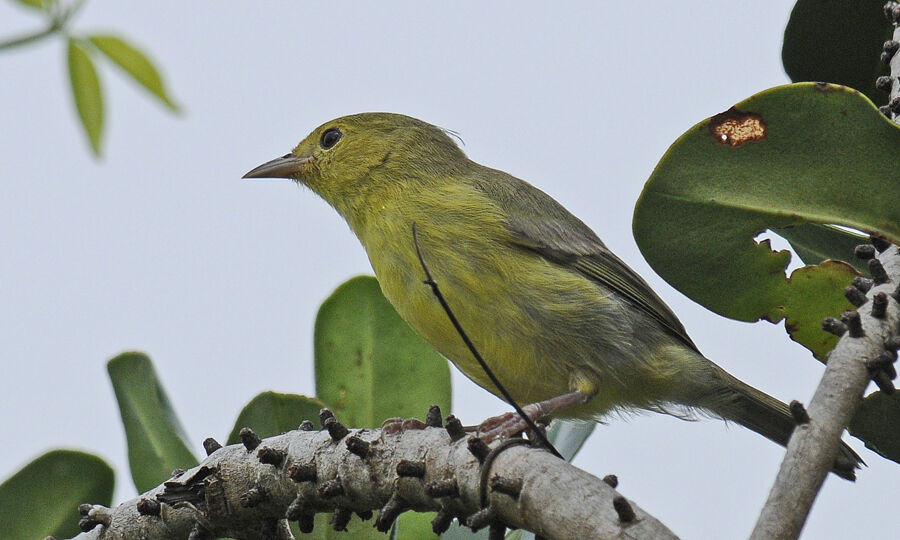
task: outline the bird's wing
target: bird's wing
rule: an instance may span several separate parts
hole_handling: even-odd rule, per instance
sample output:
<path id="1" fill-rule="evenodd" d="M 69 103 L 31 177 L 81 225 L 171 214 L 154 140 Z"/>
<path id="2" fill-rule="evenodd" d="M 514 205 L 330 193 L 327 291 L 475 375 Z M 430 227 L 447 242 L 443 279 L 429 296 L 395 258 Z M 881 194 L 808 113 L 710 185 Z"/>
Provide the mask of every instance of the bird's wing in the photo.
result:
<path id="1" fill-rule="evenodd" d="M 481 166 L 472 162 L 473 170 L 465 181 L 481 192 L 500 209 L 507 219 L 507 228 L 514 244 L 539 254 L 548 260 L 581 274 L 598 284 L 614 292 L 653 319 L 688 346 L 696 351 L 696 347 L 675 315 L 642 278 L 610 251 L 590 228 L 551 197 L 537 188 L 502 171 Z"/>
<path id="2" fill-rule="evenodd" d="M 577 225 L 567 219 L 563 221 L 551 218 L 538 218 L 520 215 L 509 216 L 508 227 L 515 244 L 535 252 L 551 261 L 576 271 L 603 286 L 617 293 L 659 323 L 691 348 L 698 349 L 687 334 L 683 326 L 667 305 L 656 295 L 645 281 L 604 245 L 588 227 L 576 219 Z"/>

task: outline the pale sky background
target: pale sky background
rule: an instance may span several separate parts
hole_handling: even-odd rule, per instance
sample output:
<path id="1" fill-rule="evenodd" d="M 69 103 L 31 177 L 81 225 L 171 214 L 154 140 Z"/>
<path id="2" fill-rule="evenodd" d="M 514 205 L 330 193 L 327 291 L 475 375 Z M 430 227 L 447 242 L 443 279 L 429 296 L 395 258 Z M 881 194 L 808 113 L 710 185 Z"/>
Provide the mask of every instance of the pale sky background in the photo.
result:
<path id="1" fill-rule="evenodd" d="M 248 2 L 129 2 L 90 0 L 72 27 L 76 32 L 115 31 L 141 46 L 159 65 L 183 116 L 171 116 L 108 62 L 100 62 L 108 116 L 103 160 L 92 159 L 71 101 L 62 40 L 0 53 L 0 171 L 0 367 L 0 479 L 56 446 L 80 448 L 101 455 L 117 468 L 117 500 L 133 496 L 123 432 L 104 363 L 123 350 L 147 351 L 200 456 L 205 436 L 224 440 L 243 404 L 263 390 L 313 394 L 312 332 L 317 306 L 345 279 L 371 271 L 363 250 L 336 213 L 310 192 L 285 181 L 241 181 L 242 173 L 288 151 L 314 127 L 336 116 L 365 111 L 398 111 L 459 132 L 472 159 L 514 174 L 550 193 L 596 230 L 607 244 L 649 281 L 678 314 L 702 351 L 736 376 L 784 400 L 810 399 L 823 367 L 776 326 L 727 321 L 692 303 L 657 277 L 642 259 L 630 232 L 632 210 L 643 185 L 668 145 L 694 124 L 761 90 L 788 82 L 780 61 L 781 39 L 793 2 L 467 2 L 446 10 L 434 3 Z M 599 427 L 574 463 L 597 475 L 618 474 L 621 491 L 686 539 L 741 538 L 749 533 L 779 465 L 784 450 L 753 432 L 717 421 L 686 422 L 649 414 Z M 808 522 L 804 538 L 885 538 L 897 533 L 896 507 L 900 468 L 846 437 L 869 464 L 855 485 L 829 477 Z M 470 425 L 508 408 L 454 370 L 454 412 Z M 5 1 L 0 3 L 0 38 L 40 27 L 41 19 Z"/>

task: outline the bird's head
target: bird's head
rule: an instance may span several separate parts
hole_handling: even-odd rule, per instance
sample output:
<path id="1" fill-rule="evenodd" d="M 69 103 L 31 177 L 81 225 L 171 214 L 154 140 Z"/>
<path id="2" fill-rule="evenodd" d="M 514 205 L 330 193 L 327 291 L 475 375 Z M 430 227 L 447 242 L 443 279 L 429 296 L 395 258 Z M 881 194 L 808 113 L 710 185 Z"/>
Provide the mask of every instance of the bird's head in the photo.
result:
<path id="1" fill-rule="evenodd" d="M 402 197 L 403 191 L 412 185 L 438 181 L 460 171 L 470 163 L 464 154 L 444 130 L 411 117 L 389 113 L 363 113 L 335 119 L 319 126 L 303 140 L 288 154 L 265 163 L 245 174 L 243 178 L 288 178 L 309 187 L 337 209 L 348 221 L 367 208 L 393 197 Z"/>

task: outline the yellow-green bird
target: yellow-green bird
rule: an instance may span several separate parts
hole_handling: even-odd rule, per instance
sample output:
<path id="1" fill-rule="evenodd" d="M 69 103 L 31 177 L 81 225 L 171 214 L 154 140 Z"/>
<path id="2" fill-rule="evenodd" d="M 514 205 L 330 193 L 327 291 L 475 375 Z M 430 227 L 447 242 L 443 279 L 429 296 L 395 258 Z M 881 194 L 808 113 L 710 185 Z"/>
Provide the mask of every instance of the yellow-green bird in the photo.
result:
<path id="1" fill-rule="evenodd" d="M 518 403 L 541 404 L 527 409 L 531 414 L 596 419 L 616 410 L 644 409 L 681 415 L 697 412 L 733 421 L 785 446 L 795 425 L 786 404 L 736 379 L 701 354 L 675 315 L 639 276 L 607 248 L 590 228 L 548 195 L 522 180 L 469 160 L 445 130 L 403 114 L 365 113 L 337 118 L 318 127 L 289 153 L 251 170 L 244 178 L 289 178 L 312 189 L 342 215 L 365 248 L 385 296 L 412 327 L 474 382 L 500 395 L 471 354 L 431 290 L 422 284 L 425 276 L 416 245 L 458 320 L 494 373 Z M 861 459 L 845 444 L 836 458 L 834 472 L 852 480 Z"/>

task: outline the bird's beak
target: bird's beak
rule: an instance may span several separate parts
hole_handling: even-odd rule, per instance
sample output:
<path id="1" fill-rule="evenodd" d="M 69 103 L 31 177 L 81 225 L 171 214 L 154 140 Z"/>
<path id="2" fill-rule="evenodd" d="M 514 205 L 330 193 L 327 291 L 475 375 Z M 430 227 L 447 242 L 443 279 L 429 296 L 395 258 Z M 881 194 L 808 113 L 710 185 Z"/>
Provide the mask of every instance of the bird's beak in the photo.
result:
<path id="1" fill-rule="evenodd" d="M 298 157 L 291 154 L 286 155 L 269 161 L 253 169 L 245 174 L 242 178 L 276 178 L 297 179 L 302 172 L 303 167 L 313 159 L 310 157 Z"/>

